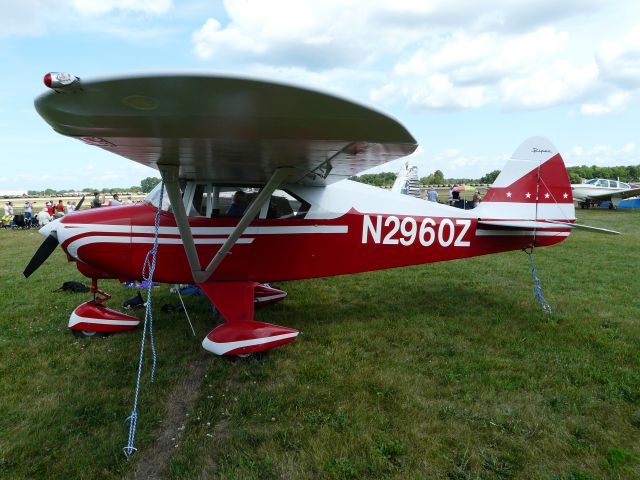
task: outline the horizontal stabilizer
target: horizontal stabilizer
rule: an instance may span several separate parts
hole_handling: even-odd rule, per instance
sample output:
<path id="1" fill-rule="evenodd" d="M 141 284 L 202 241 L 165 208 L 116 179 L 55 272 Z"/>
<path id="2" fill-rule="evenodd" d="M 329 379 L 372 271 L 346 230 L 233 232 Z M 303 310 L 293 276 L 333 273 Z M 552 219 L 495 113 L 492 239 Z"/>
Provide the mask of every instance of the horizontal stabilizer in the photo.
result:
<path id="1" fill-rule="evenodd" d="M 600 233 L 614 235 L 619 235 L 620 232 L 608 229 L 586 225 L 572 223 L 574 224 L 565 224 L 571 228 L 576 229 L 591 231 L 595 233 Z M 548 220 L 548 222 L 558 224 L 563 222 Z"/>
<path id="2" fill-rule="evenodd" d="M 495 226 L 522 229 L 533 229 L 544 230 L 564 228 L 587 230 L 592 232 L 616 235 L 621 233 L 616 231 L 608 229 L 579 224 L 553 220 L 481 220 L 477 222 L 479 226 Z"/>

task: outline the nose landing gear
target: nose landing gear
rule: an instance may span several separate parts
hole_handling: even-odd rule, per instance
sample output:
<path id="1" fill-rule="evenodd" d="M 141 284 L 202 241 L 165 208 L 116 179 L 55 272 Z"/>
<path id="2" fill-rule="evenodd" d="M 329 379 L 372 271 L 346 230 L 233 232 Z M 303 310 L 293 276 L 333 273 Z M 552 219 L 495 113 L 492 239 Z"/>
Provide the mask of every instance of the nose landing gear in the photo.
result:
<path id="1" fill-rule="evenodd" d="M 84 303 L 78 306 L 72 313 L 69 320 L 68 327 L 77 338 L 81 338 L 104 337 L 111 333 L 121 332 L 134 329 L 140 324 L 140 320 L 136 317 L 118 312 L 102 305 L 112 297 L 97 287 L 97 279 L 93 277 L 90 291 L 93 295 L 93 300 Z"/>

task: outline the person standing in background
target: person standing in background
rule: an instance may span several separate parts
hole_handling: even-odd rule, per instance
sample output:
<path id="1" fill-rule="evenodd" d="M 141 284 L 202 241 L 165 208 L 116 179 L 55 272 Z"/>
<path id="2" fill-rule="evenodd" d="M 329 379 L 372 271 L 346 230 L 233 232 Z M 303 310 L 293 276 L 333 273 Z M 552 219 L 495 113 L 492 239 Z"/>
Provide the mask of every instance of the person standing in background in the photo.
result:
<path id="1" fill-rule="evenodd" d="M 428 191 L 427 194 L 427 200 L 430 201 L 438 203 L 438 194 L 434 187 L 432 186 L 431 186 Z"/>
<path id="2" fill-rule="evenodd" d="M 476 189 L 472 199 L 473 201 L 473 208 L 476 208 L 479 204 L 481 200 L 480 191 L 477 189 Z"/>
<path id="3" fill-rule="evenodd" d="M 99 208 L 101 207 L 104 200 L 104 197 L 101 201 L 99 192 L 94 192 L 94 197 L 91 203 L 91 208 Z"/>
<path id="4" fill-rule="evenodd" d="M 110 202 L 110 206 L 117 206 L 122 205 L 122 203 L 119 198 L 119 194 L 114 192 L 112 201 Z"/>
<path id="5" fill-rule="evenodd" d="M 24 213 L 25 221 L 29 224 L 31 223 L 32 213 L 32 204 L 27 200 L 24 205 Z"/>

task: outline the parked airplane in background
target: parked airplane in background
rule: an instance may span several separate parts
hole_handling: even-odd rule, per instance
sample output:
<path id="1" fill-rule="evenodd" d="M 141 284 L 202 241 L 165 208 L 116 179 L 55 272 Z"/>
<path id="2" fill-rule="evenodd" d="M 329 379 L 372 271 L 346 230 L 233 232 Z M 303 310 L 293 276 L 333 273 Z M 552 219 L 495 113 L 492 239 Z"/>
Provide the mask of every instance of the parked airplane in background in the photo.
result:
<path id="1" fill-rule="evenodd" d="M 23 273 L 29 277 L 59 245 L 82 273 L 92 279 L 93 300 L 75 308 L 68 327 L 86 334 L 130 330 L 139 320 L 104 307 L 106 296 L 97 287 L 98 279 L 142 280 L 146 256 L 157 237 L 158 244 L 154 282 L 197 284 L 225 319 L 204 338 L 202 347 L 216 354 L 235 355 L 263 351 L 295 340 L 299 331 L 254 320 L 255 298 L 281 299 L 284 292 L 269 290 L 265 282 L 323 277 L 436 262 L 556 244 L 567 238 L 572 228 L 578 228 L 568 175 L 560 155 L 549 141 L 540 137 L 528 138 L 515 152 L 476 210 L 463 210 L 347 180 L 356 173 L 414 152 L 417 142 L 401 124 L 378 111 L 317 91 L 268 82 L 221 76 L 189 75 L 145 75 L 84 81 L 70 74 L 47 73 L 44 83 L 53 90 L 36 99 L 36 110 L 55 131 L 159 170 L 164 181 L 142 203 L 80 211 L 50 223 L 40 231 L 46 238 Z M 221 192 L 235 192 L 232 205 L 224 205 L 231 197 Z"/>
<path id="2" fill-rule="evenodd" d="M 406 162 L 399 171 L 391 190 L 394 192 L 412 196 L 417 198 L 421 198 L 420 185 L 420 181 L 418 175 L 418 166 L 410 166 L 408 162 Z"/>
<path id="3" fill-rule="evenodd" d="M 584 183 L 571 185 L 574 200 L 583 208 L 588 208 L 604 201 L 612 201 L 608 208 L 612 209 L 616 208 L 622 200 L 640 195 L 640 187 L 615 180 L 603 179 L 591 179 Z"/>

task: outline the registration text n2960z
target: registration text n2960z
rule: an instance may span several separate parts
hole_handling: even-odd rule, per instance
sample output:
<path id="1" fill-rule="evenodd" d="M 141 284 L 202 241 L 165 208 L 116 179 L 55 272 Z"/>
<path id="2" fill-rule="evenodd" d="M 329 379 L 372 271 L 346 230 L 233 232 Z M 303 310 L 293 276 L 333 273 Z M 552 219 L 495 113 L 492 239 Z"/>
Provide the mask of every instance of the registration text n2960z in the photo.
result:
<path id="1" fill-rule="evenodd" d="M 470 241 L 463 239 L 471 225 L 471 219 L 458 219 L 442 218 L 438 224 L 433 218 L 426 217 L 421 220 L 408 216 L 401 219 L 397 216 L 369 215 L 363 215 L 362 244 L 372 243 L 376 244 L 411 246 L 417 241 L 425 248 L 435 244 L 444 247 L 470 247 Z"/>

